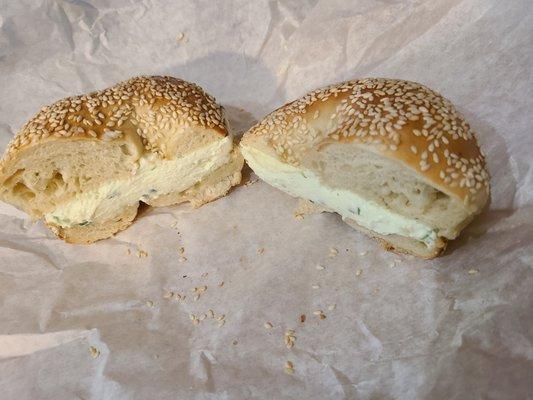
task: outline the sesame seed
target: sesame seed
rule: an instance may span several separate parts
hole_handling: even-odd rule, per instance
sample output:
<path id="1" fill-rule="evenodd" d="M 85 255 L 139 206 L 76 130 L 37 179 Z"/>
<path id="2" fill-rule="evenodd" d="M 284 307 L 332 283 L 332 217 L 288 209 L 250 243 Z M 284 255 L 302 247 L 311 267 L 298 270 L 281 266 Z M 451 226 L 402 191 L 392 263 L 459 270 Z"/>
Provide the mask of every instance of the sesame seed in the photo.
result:
<path id="1" fill-rule="evenodd" d="M 89 352 L 92 358 L 98 358 L 100 356 L 101 352 L 95 347 L 90 345 Z"/>

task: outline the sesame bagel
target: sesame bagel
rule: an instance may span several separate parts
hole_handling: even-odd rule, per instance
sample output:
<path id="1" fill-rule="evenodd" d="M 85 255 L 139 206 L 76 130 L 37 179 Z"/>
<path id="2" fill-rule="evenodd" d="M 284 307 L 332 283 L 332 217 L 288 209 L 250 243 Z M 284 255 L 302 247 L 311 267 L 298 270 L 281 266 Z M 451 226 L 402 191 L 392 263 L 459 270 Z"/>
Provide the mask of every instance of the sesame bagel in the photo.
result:
<path id="1" fill-rule="evenodd" d="M 475 137 L 468 124 L 449 101 L 434 91 L 418 83 L 392 79 L 370 78 L 345 82 L 313 91 L 271 113 L 246 133 L 241 142 L 241 150 L 247 162 L 260 178 L 276 187 L 294 196 L 310 200 L 323 208 L 339 213 L 348 224 L 368 235 L 378 238 L 388 250 L 410 253 L 423 258 L 433 258 L 443 251 L 447 240 L 456 238 L 460 232 L 485 205 L 489 197 L 489 176 L 485 167 L 485 161 Z"/>
<path id="2" fill-rule="evenodd" d="M 159 206 L 188 202 L 197 207 L 226 194 L 230 188 L 240 182 L 243 159 L 228 132 L 221 106 L 197 85 L 172 77 L 154 76 L 150 77 L 136 77 L 104 90 L 84 95 L 66 98 L 42 109 L 25 124 L 9 145 L 0 163 L 0 199 L 26 212 L 34 219 L 42 219 L 61 238 L 73 243 L 90 243 L 110 236 L 132 224 L 140 201 L 150 205 Z"/>

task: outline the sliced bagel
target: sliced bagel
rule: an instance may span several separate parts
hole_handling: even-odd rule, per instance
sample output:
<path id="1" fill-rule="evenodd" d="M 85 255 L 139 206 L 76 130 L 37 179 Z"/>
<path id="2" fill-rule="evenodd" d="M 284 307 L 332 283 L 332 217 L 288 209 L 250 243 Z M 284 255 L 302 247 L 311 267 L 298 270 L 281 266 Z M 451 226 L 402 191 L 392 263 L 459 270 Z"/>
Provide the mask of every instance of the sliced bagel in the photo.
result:
<path id="1" fill-rule="evenodd" d="M 176 78 L 155 76 L 134 78 L 101 91 L 64 99 L 44 108 L 24 126 L 9 145 L 0 164 L 0 198 L 26 212 L 34 219 L 43 219 L 59 237 L 74 243 L 89 243 L 108 237 L 132 224 L 140 201 L 153 206 L 168 205 L 188 201 L 196 207 L 225 195 L 232 186 L 240 182 L 243 159 L 228 132 L 221 106 L 198 86 Z"/>
<path id="2" fill-rule="evenodd" d="M 473 217 L 481 211 L 489 197 L 489 176 L 485 168 L 485 161 L 475 137 L 467 123 L 450 102 L 437 93 L 417 83 L 399 80 L 373 78 L 350 81 L 313 91 L 273 112 L 245 133 L 240 145 L 246 161 L 258 176 L 268 183 L 296 197 L 304 198 L 340 214 L 345 221 L 355 228 L 382 241 L 387 249 L 410 253 L 425 258 L 435 257 L 444 249 L 447 240 L 456 238 Z"/>

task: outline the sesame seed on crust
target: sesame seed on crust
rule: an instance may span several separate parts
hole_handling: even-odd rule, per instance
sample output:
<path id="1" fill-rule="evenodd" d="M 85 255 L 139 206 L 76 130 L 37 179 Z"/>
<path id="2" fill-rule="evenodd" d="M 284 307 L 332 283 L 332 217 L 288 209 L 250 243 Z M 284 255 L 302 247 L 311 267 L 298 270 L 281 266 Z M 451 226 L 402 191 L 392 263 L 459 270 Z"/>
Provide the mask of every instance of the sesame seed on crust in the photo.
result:
<path id="1" fill-rule="evenodd" d="M 481 208 L 489 197 L 489 178 L 484 157 L 478 145 L 477 140 L 469 125 L 449 100 L 423 85 L 409 81 L 381 78 L 367 78 L 331 85 L 311 92 L 298 99 L 283 106 L 267 116 L 244 135 L 241 145 L 245 146 L 253 141 L 259 140 L 273 149 L 281 160 L 294 165 L 298 165 L 309 147 L 319 148 L 328 144 L 354 142 L 374 152 L 396 160 L 410 168 L 447 194 L 457 197 L 476 208 Z"/>
<path id="2" fill-rule="evenodd" d="M 119 137 L 122 131 L 128 129 L 138 133 L 146 150 L 162 156 L 165 152 L 163 139 L 161 132 L 179 132 L 179 129 L 169 130 L 171 126 L 176 127 L 198 126 L 213 129 L 225 137 L 228 133 L 221 106 L 216 103 L 215 99 L 196 85 L 177 78 L 165 76 L 142 76 L 132 78 L 109 88 L 87 94 L 66 98 L 44 107 L 24 125 L 8 146 L 0 163 L 0 172 L 21 148 L 35 145 L 45 140 L 60 140 L 74 137 L 82 139 L 107 140 Z"/>

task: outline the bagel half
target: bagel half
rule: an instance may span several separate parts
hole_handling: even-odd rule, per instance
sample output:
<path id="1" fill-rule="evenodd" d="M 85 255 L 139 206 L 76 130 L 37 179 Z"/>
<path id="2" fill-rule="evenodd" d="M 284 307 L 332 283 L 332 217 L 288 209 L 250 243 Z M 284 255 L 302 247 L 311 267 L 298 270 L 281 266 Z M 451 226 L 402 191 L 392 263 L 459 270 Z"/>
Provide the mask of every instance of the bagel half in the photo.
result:
<path id="1" fill-rule="evenodd" d="M 345 82 L 314 91 L 274 111 L 245 133 L 240 145 L 246 161 L 258 176 L 271 185 L 293 196 L 310 200 L 320 207 L 340 214 L 343 220 L 355 228 L 380 240 L 388 250 L 408 253 L 425 258 L 435 257 L 444 250 L 446 241 L 457 237 L 460 232 L 485 205 L 489 197 L 489 176 L 486 170 L 484 157 L 468 124 L 449 101 L 427 87 L 413 82 L 391 79 L 370 78 Z"/>
<path id="2" fill-rule="evenodd" d="M 101 91 L 64 99 L 44 108 L 26 124 L 10 143 L 0 163 L 0 199 L 26 212 L 34 219 L 42 219 L 60 238 L 73 243 L 89 243 L 106 238 L 130 225 L 135 217 L 140 201 L 153 206 L 164 206 L 188 201 L 196 207 L 225 195 L 232 186 L 240 182 L 243 159 L 229 134 L 221 106 L 198 86 L 176 78 L 155 76 L 134 78 Z"/>

